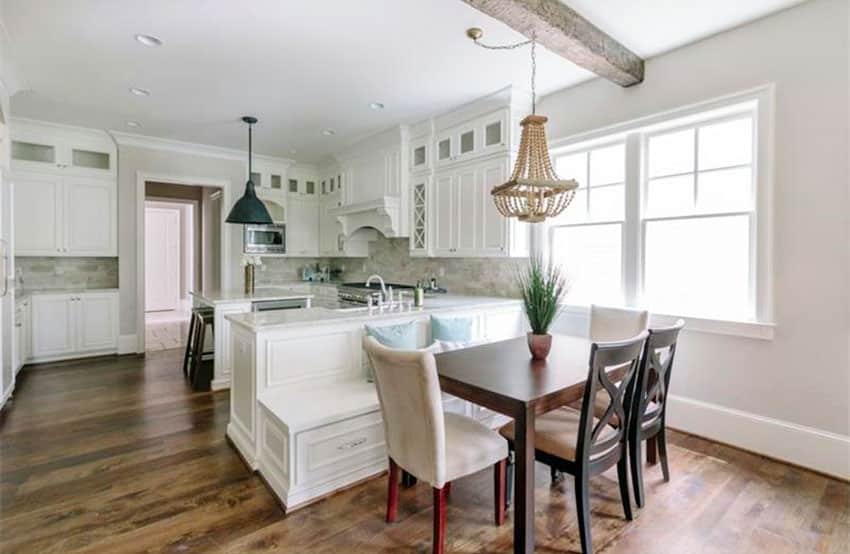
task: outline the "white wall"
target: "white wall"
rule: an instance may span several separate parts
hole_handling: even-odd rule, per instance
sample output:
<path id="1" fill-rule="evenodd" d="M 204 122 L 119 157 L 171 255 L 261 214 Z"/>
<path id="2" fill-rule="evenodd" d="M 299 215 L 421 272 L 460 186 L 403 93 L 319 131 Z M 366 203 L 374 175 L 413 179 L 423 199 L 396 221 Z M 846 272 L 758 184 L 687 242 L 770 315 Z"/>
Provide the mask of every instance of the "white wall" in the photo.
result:
<path id="1" fill-rule="evenodd" d="M 848 4 L 846 0 L 816 0 L 647 61 L 645 82 L 627 90 L 598 79 L 550 95 L 540 104 L 539 113 L 549 116 L 548 135 L 553 140 L 749 89 L 767 83 L 775 83 L 774 244 L 774 291 L 775 337 L 771 341 L 690 332 L 683 335 L 672 384 L 670 424 L 696 433 L 850 478 L 850 363 L 848 339 L 850 335 L 850 274 L 848 270 L 848 212 L 848 117 Z"/>
<path id="2" fill-rule="evenodd" d="M 118 145 L 118 174 L 119 294 L 121 307 L 120 330 L 123 344 L 133 344 L 131 337 L 144 332 L 136 329 L 138 313 L 137 298 L 137 238 L 137 177 L 139 173 L 178 178 L 180 177 L 226 181 L 231 198 L 224 203 L 224 209 L 229 209 L 237 197 L 242 194 L 246 177 L 246 163 L 243 161 L 126 145 Z M 234 282 L 238 282 L 242 249 L 242 226 L 232 225 L 227 228 L 230 248 L 230 266 Z"/>

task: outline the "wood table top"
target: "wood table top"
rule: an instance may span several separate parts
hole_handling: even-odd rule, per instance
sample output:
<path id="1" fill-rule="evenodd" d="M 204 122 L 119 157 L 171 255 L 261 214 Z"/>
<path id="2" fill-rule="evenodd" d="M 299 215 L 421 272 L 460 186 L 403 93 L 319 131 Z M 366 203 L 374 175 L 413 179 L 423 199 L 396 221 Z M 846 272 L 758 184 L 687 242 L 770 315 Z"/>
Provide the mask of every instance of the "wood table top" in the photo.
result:
<path id="1" fill-rule="evenodd" d="M 435 357 L 441 382 L 448 380 L 474 387 L 507 400 L 530 404 L 554 394 L 576 387 L 583 388 L 588 375 L 590 350 L 592 342 L 586 338 L 561 335 L 553 335 L 552 348 L 547 360 L 537 361 L 531 359 L 526 337 L 521 337 L 438 354 Z"/>

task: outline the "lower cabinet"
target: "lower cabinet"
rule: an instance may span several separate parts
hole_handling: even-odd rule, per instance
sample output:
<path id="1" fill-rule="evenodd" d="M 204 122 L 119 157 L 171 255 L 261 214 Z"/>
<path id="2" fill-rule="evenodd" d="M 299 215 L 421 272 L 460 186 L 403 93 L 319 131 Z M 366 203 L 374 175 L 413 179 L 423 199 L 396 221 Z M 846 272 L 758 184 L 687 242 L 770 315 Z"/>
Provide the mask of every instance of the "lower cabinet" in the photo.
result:
<path id="1" fill-rule="evenodd" d="M 32 306 L 32 361 L 46 361 L 98 354 L 114 353 L 117 349 L 118 335 L 118 293 L 114 291 L 94 292 L 34 294 L 31 300 Z"/>
<path id="2" fill-rule="evenodd" d="M 31 336 L 31 316 L 30 299 L 26 299 L 21 301 L 16 302 L 15 311 L 15 317 L 14 340 L 15 345 L 14 368 L 16 374 L 31 357 L 31 349 L 32 345 Z"/>

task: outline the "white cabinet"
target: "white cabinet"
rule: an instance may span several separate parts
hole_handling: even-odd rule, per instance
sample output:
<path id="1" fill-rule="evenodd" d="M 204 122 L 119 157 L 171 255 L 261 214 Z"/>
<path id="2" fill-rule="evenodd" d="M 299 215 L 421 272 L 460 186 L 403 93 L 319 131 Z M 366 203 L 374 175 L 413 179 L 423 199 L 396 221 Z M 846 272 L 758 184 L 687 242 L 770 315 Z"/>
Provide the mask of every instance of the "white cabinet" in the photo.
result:
<path id="1" fill-rule="evenodd" d="M 509 110 L 504 108 L 485 115 L 473 118 L 438 132 L 435 139 L 434 144 L 436 155 L 436 165 L 440 167 L 470 161 L 483 156 L 509 150 L 509 135 L 508 130 Z"/>
<path id="2" fill-rule="evenodd" d="M 317 198 L 300 195 L 289 195 L 288 199 L 289 207 L 288 221 L 286 229 L 287 235 L 286 239 L 287 255 L 291 256 L 312 257 L 319 255 L 319 203 Z"/>
<path id="3" fill-rule="evenodd" d="M 430 206 L 431 176 L 427 174 L 413 174 L 411 178 L 411 192 L 410 197 L 411 201 L 410 230 L 410 256 L 427 256 L 430 252 L 431 241 L 430 230 Z"/>
<path id="4" fill-rule="evenodd" d="M 117 256 L 117 194 L 114 180 L 85 177 L 16 172 L 12 177 L 14 189 L 15 251 L 18 256 Z"/>
<path id="5" fill-rule="evenodd" d="M 14 368 L 16 374 L 31 357 L 32 344 L 31 339 L 31 316 L 30 299 L 26 299 L 21 301 L 16 302 L 15 311 L 15 327 L 14 331 L 15 353 L 15 359 Z"/>
<path id="6" fill-rule="evenodd" d="M 492 188 L 506 181 L 509 161 L 508 156 L 497 156 L 469 164 L 463 164 L 437 172 L 434 178 L 433 213 L 431 219 L 434 229 L 432 235 L 434 239 L 433 255 L 440 257 L 478 257 L 527 256 L 529 249 L 529 237 L 527 225 L 500 215 L 493 203 L 490 192 Z"/>
<path id="7" fill-rule="evenodd" d="M 103 131 L 50 124 L 37 121 L 14 119 L 11 126 L 11 165 L 14 170 L 28 170 L 60 173 L 64 175 L 90 176 L 114 178 L 117 173 L 117 162 L 116 148 L 110 137 Z"/>
<path id="8" fill-rule="evenodd" d="M 286 224 L 286 194 L 270 190 L 257 190 L 257 196 L 262 200 L 275 224 Z"/>
<path id="9" fill-rule="evenodd" d="M 118 317 L 118 294 L 114 291 L 101 292 L 60 293 L 54 294 L 37 294 L 32 297 L 32 359 L 37 362 L 96 354 L 111 353 L 117 351 Z"/>

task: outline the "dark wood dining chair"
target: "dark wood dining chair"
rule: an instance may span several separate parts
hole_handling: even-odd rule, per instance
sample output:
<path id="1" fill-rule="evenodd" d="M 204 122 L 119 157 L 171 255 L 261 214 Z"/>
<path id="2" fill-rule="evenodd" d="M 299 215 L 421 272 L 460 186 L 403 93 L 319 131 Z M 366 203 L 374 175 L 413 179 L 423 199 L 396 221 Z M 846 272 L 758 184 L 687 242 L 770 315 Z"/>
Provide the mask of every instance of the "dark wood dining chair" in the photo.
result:
<path id="1" fill-rule="evenodd" d="M 666 409 L 671 372 L 676 351 L 678 336 L 685 322 L 680 319 L 672 327 L 649 329 L 646 344 L 635 382 L 635 389 L 628 433 L 631 472 L 636 504 L 643 508 L 645 497 L 642 470 L 642 443 L 647 440 L 647 458 L 649 463 L 656 463 L 656 450 L 661 462 L 663 477 L 665 482 L 670 480 L 666 439 Z"/>
<path id="2" fill-rule="evenodd" d="M 497 526 L 503 524 L 505 517 L 505 484 L 508 449 L 504 440 L 494 431 L 474 419 L 451 413 L 444 413 L 438 375 L 433 353 L 425 350 L 407 351 L 384 347 L 374 337 L 366 336 L 362 343 L 372 364 L 384 425 L 389 461 L 389 473 L 386 521 L 391 524 L 396 518 L 399 489 L 399 472 L 404 471 L 410 475 L 431 485 L 434 501 L 433 553 L 440 554 L 444 552 L 447 502 L 452 481 L 492 467 L 494 477 L 494 519 Z"/>
<path id="3" fill-rule="evenodd" d="M 589 499 L 589 479 L 616 465 L 621 499 L 626 518 L 632 521 L 632 514 L 628 483 L 627 434 L 625 426 L 611 426 L 612 418 L 628 421 L 631 405 L 632 383 L 638 368 L 647 333 L 643 332 L 635 337 L 622 341 L 592 344 L 591 348 L 587 383 L 585 387 L 581 412 L 566 406 L 540 416 L 535 422 L 535 459 L 557 470 L 574 476 L 577 514 L 582 551 L 587 554 L 592 553 Z M 594 401 L 599 393 L 608 398 L 608 405 L 601 417 L 594 417 Z M 514 450 L 514 423 L 510 422 L 499 431 L 508 440 L 510 451 Z M 508 465 L 509 483 L 513 477 L 513 464 Z"/>

